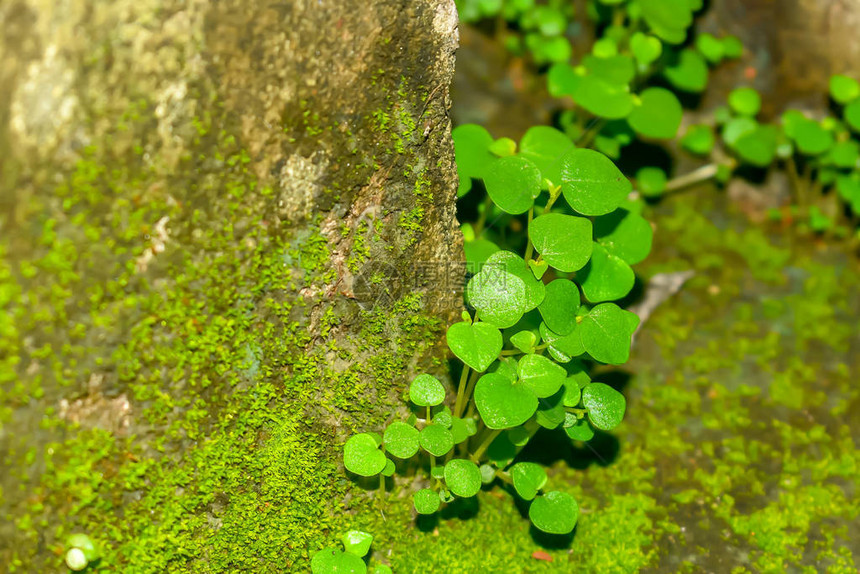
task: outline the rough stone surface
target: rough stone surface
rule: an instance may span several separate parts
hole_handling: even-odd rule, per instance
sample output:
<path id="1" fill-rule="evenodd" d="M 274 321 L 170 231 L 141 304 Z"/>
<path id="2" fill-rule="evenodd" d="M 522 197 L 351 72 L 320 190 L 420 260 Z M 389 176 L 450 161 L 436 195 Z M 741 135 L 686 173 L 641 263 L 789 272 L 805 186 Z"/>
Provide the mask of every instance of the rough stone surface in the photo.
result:
<path id="1" fill-rule="evenodd" d="M 367 497 L 351 497 L 336 446 L 355 430 L 377 430 L 397 407 L 408 376 L 425 369 L 441 371 L 441 331 L 459 310 L 457 265 L 462 249 L 454 215 L 456 177 L 447 111 L 458 27 L 453 0 L 289 1 L 13 0 L 0 4 L 0 366 L 0 562 L 13 571 L 60 571 L 64 536 L 79 529 L 92 535 L 104 549 L 97 571 L 299 571 L 349 513 L 360 516 Z"/>

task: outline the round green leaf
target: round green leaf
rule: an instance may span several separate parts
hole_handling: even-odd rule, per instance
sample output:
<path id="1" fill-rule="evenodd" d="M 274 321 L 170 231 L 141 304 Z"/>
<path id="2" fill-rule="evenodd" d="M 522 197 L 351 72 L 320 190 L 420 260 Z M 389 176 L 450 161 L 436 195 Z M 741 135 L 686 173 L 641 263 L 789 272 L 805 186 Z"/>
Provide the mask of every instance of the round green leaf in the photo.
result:
<path id="1" fill-rule="evenodd" d="M 565 493 L 557 491 L 552 491 L 535 499 L 529 507 L 529 517 L 531 521 L 539 530 L 552 534 L 568 534 L 573 530 L 577 522 L 579 509 L 577 504 L 573 497 Z"/>
<path id="2" fill-rule="evenodd" d="M 588 415 L 591 422 L 596 428 L 608 431 L 616 427 L 622 422 L 626 407 L 626 400 L 622 394 L 608 385 L 601 383 L 595 382 L 586 386 L 582 391 L 582 403 L 588 411 Z"/>
<path id="3" fill-rule="evenodd" d="M 706 125 L 691 125 L 688 129 L 686 133 L 682 138 L 680 143 L 682 147 L 693 154 L 702 155 L 707 155 L 712 151 L 715 144 L 715 138 L 712 129 Z"/>
<path id="4" fill-rule="evenodd" d="M 616 300 L 622 298 L 628 294 L 635 284 L 635 275 L 629 264 L 619 257 L 608 252 L 602 244 L 595 243 L 590 262 L 576 275 L 586 299 L 593 303 Z"/>
<path id="5" fill-rule="evenodd" d="M 510 341 L 513 346 L 524 353 L 532 352 L 537 340 L 536 335 L 531 331 L 520 331 L 511 336 Z"/>
<path id="6" fill-rule="evenodd" d="M 633 59 L 627 55 L 618 55 L 607 58 L 603 58 L 587 55 L 582 59 L 582 64 L 586 70 L 588 75 L 604 81 L 613 86 L 624 90 L 629 83 L 635 78 L 635 67 Z"/>
<path id="7" fill-rule="evenodd" d="M 494 202 L 501 210 L 511 214 L 518 214 L 526 212 L 532 207 L 535 198 L 540 194 L 541 186 L 541 172 L 531 161 L 522 157 L 511 156 L 498 159 L 491 163 L 486 170 L 484 177 L 484 182 L 488 193 Z"/>
<path id="8" fill-rule="evenodd" d="M 496 469 L 492 466 L 488 464 L 482 464 L 479 469 L 481 474 L 481 479 L 483 484 L 488 484 L 492 483 L 495 479 L 496 473 Z"/>
<path id="9" fill-rule="evenodd" d="M 653 236 L 653 230 L 649 222 L 638 214 L 624 209 L 619 209 L 609 214 L 596 218 L 594 224 L 595 241 L 605 248 L 607 252 L 620 258 L 630 265 L 638 263 L 645 259 L 650 252 Z"/>
<path id="10" fill-rule="evenodd" d="M 527 354 L 519 360 L 517 369 L 520 382 L 528 388 L 539 398 L 548 397 L 556 393 L 561 387 L 567 375 L 565 369 L 544 356 L 535 354 Z"/>
<path id="11" fill-rule="evenodd" d="M 565 390 L 561 389 L 552 396 L 539 399 L 539 405 L 535 417 L 535 421 L 541 426 L 551 430 L 556 428 L 564 422 L 566 413 L 565 409 L 562 403 L 562 398 Z"/>
<path id="12" fill-rule="evenodd" d="M 836 142 L 828 153 L 826 157 L 828 164 L 845 169 L 851 169 L 856 166 L 860 157 L 860 145 L 854 139 Z"/>
<path id="13" fill-rule="evenodd" d="M 697 49 L 705 58 L 709 63 L 717 65 L 723 59 L 724 53 L 724 46 L 721 40 L 708 33 L 703 33 L 696 36 L 695 44 Z"/>
<path id="14" fill-rule="evenodd" d="M 654 34 L 671 44 L 679 44 L 684 41 L 686 34 L 686 29 L 691 26 L 693 17 L 688 0 L 640 0 L 639 4 L 643 18 Z"/>
<path id="15" fill-rule="evenodd" d="M 522 309 L 523 313 L 529 311 L 537 307 L 543 300 L 545 296 L 545 285 L 535 277 L 534 273 L 520 256 L 510 251 L 498 251 L 486 260 L 486 266 L 495 266 L 496 270 L 501 270 L 514 275 L 522 280 L 525 287 L 525 294 L 526 302 Z"/>
<path id="16" fill-rule="evenodd" d="M 688 49 L 682 49 L 676 60 L 667 66 L 664 70 L 663 74 L 668 81 L 677 89 L 689 92 L 696 93 L 703 92 L 707 85 L 709 71 L 706 63 L 704 59 L 698 52 Z"/>
<path id="17" fill-rule="evenodd" d="M 571 95 L 576 103 L 592 114 L 608 119 L 621 119 L 630 114 L 634 105 L 634 100 L 626 84 L 621 85 L 613 84 L 602 78 L 590 74 L 580 77 L 570 84 L 573 88 Z"/>
<path id="18" fill-rule="evenodd" d="M 514 155 L 516 152 L 516 142 L 510 138 L 503 137 L 494 141 L 489 147 L 489 151 L 494 155 L 500 157 L 506 157 Z"/>
<path id="19" fill-rule="evenodd" d="M 387 459 L 380 449 L 377 440 L 369 433 L 362 433 L 353 436 L 349 439 L 344 446 L 344 465 L 349 471 L 362 476 L 374 476 L 380 473 L 385 467 Z"/>
<path id="20" fill-rule="evenodd" d="M 532 500 L 544 486 L 547 480 L 547 476 L 545 470 L 539 464 L 528 462 L 520 462 L 512 466 L 510 473 L 513 485 L 519 496 L 525 500 Z"/>
<path id="21" fill-rule="evenodd" d="M 441 404 L 445 398 L 445 391 L 444 387 L 440 381 L 431 375 L 427 374 L 420 374 L 411 383 L 409 391 L 409 397 L 412 402 L 419 406 L 435 406 Z"/>
<path id="22" fill-rule="evenodd" d="M 482 178 L 486 167 L 495 159 L 489 151 L 489 147 L 493 142 L 493 138 L 484 127 L 474 124 L 464 124 L 451 131 L 455 149 L 455 156 L 460 183 L 457 196 L 463 196 L 471 187 L 471 178 Z"/>
<path id="23" fill-rule="evenodd" d="M 542 318 L 549 328 L 560 335 L 566 335 L 572 332 L 576 326 L 576 313 L 580 305 L 580 295 L 579 288 L 571 281 L 567 279 L 557 279 L 545 286 L 545 298 L 538 308 Z"/>
<path id="24" fill-rule="evenodd" d="M 734 147 L 738 140 L 745 135 L 752 133 L 760 126 L 754 119 L 747 117 L 739 117 L 732 119 L 725 124 L 722 131 L 722 137 L 728 146 Z"/>
<path id="25" fill-rule="evenodd" d="M 452 423 L 450 429 L 455 444 L 459 444 L 466 440 L 471 436 L 469 427 L 466 421 L 458 417 L 453 417 L 451 423 Z"/>
<path id="26" fill-rule="evenodd" d="M 742 87 L 734 90 L 729 94 L 728 101 L 730 108 L 736 113 L 743 116 L 753 117 L 757 115 L 761 108 L 761 98 L 759 94 L 755 89 L 748 87 Z"/>
<path id="27" fill-rule="evenodd" d="M 762 125 L 756 127 L 756 129 L 739 137 L 732 147 L 742 161 L 746 163 L 754 166 L 763 168 L 769 166 L 775 158 L 779 134 L 777 128 L 771 125 Z"/>
<path id="28" fill-rule="evenodd" d="M 592 223 L 586 218 L 553 213 L 548 213 L 534 219 L 529 226 L 528 231 L 529 236 L 536 250 L 549 265 L 563 272 L 571 272 L 582 268 L 588 261 L 591 255 L 592 247 Z"/>
<path id="29" fill-rule="evenodd" d="M 346 552 L 353 554 L 359 557 L 363 557 L 369 552 L 373 539 L 372 535 L 363 531 L 351 530 L 344 534 L 342 538 L 343 545 Z"/>
<path id="30" fill-rule="evenodd" d="M 439 508 L 441 504 L 439 495 L 433 490 L 425 488 L 418 491 L 413 495 L 413 503 L 416 510 L 419 514 L 434 514 Z"/>
<path id="31" fill-rule="evenodd" d="M 434 414 L 432 418 L 432 422 L 450 430 L 453 423 L 453 416 L 451 410 L 448 406 L 444 406 L 443 408 Z"/>
<path id="32" fill-rule="evenodd" d="M 628 123 L 640 136 L 657 139 L 670 139 L 674 138 L 681 123 L 683 112 L 681 104 L 673 93 L 663 88 L 654 87 L 644 90 L 640 95 L 640 105 L 636 106 L 628 117 Z"/>
<path id="33" fill-rule="evenodd" d="M 805 155 L 816 156 L 824 153 L 830 149 L 834 143 L 833 135 L 818 122 L 805 117 L 800 113 L 792 110 L 783 115 L 785 133 L 795 142 L 799 152 Z"/>
<path id="34" fill-rule="evenodd" d="M 564 431 L 569 437 L 574 440 L 586 442 L 590 440 L 594 437 L 594 432 L 591 426 L 586 419 L 576 419 L 575 416 L 571 415 L 572 419 L 570 426 L 565 423 Z"/>
<path id="35" fill-rule="evenodd" d="M 525 311 L 527 304 L 525 283 L 520 278 L 506 271 L 498 265 L 485 264 L 480 272 L 469 280 L 466 290 L 466 301 L 479 311 L 481 319 L 494 326 L 500 328 L 507 328 L 517 323 Z"/>
<path id="36" fill-rule="evenodd" d="M 594 307 L 583 319 L 577 330 L 579 334 L 585 351 L 597 361 L 609 364 L 622 364 L 628 360 L 631 342 L 631 338 L 639 322 L 639 318 L 633 313 L 622 309 L 613 303 L 604 303 Z"/>
<path id="37" fill-rule="evenodd" d="M 741 57 L 743 54 L 743 45 L 737 37 L 732 35 L 729 35 L 722 38 L 724 56 L 732 59 Z"/>
<path id="38" fill-rule="evenodd" d="M 526 34 L 525 41 L 526 47 L 529 49 L 536 64 L 541 65 L 549 63 L 564 62 L 570 59 L 572 52 L 572 48 L 569 41 L 566 37 L 560 36 L 547 37 L 537 33 Z"/>
<path id="39" fill-rule="evenodd" d="M 393 574 L 393 570 L 389 566 L 382 564 L 378 564 L 374 566 L 372 574 Z"/>
<path id="40" fill-rule="evenodd" d="M 476 272 L 480 270 L 487 259 L 494 253 L 498 252 L 500 249 L 496 244 L 489 240 L 483 239 L 477 239 L 464 242 L 464 249 L 467 265 Z"/>
<path id="41" fill-rule="evenodd" d="M 429 453 L 435 456 L 443 456 L 449 452 L 454 446 L 454 441 L 452 433 L 442 425 L 434 424 L 429 424 L 420 431 L 419 436 L 420 446 Z"/>
<path id="42" fill-rule="evenodd" d="M 312 574 L 366 574 L 366 565 L 360 557 L 348 552 L 344 552 L 337 548 L 326 548 L 316 553 L 312 559 L 311 564 L 311 568 Z"/>
<path id="43" fill-rule="evenodd" d="M 844 119 L 855 132 L 860 132 L 860 98 L 850 103 L 844 110 Z"/>
<path id="44" fill-rule="evenodd" d="M 641 194 L 646 197 L 659 197 L 665 190 L 667 182 L 667 178 L 666 174 L 662 169 L 652 166 L 647 166 L 638 170 L 635 176 L 638 188 Z M 610 214 L 605 217 L 612 216 Z"/>
<path id="45" fill-rule="evenodd" d="M 557 63 L 550 67 L 547 73 L 547 88 L 550 94 L 554 97 L 573 96 L 576 92 L 583 77 L 576 73 L 572 66 L 566 63 Z"/>
<path id="46" fill-rule="evenodd" d="M 465 322 L 459 322 L 450 326 L 447 332 L 447 340 L 449 348 L 462 362 L 478 372 L 484 372 L 499 355 L 503 346 L 503 339 L 500 331 L 496 328 L 485 323 L 470 324 Z"/>
<path id="47" fill-rule="evenodd" d="M 475 403 L 483 421 L 488 428 L 495 429 L 502 429 L 516 427 L 527 421 L 537 411 L 538 401 L 534 393 L 524 385 L 514 383 L 505 377 L 495 373 L 489 373 L 484 375 L 478 380 L 474 392 Z"/>
<path id="48" fill-rule="evenodd" d="M 394 421 L 386 429 L 383 436 L 384 447 L 387 452 L 396 457 L 402 459 L 410 458 L 418 452 L 419 448 L 419 431 L 410 425 L 399 421 Z"/>
<path id="49" fill-rule="evenodd" d="M 500 433 L 487 450 L 487 458 L 500 468 L 503 468 L 509 464 L 517 454 L 517 448 L 510 440 L 507 433 Z"/>
<path id="50" fill-rule="evenodd" d="M 562 336 L 550 330 L 545 323 L 541 323 L 539 330 L 543 341 L 547 343 L 550 354 L 554 359 L 560 362 L 569 362 L 572 358 L 583 354 L 585 350 L 582 344 L 578 327 L 573 330 L 570 334 Z"/>
<path id="51" fill-rule="evenodd" d="M 447 487 L 457 496 L 464 498 L 472 497 L 478 493 L 481 487 L 482 481 L 481 472 L 476 464 L 470 461 L 461 459 L 451 459 L 445 466 L 444 476 Z"/>
<path id="52" fill-rule="evenodd" d="M 576 407 L 579 403 L 581 399 L 581 388 L 576 377 L 568 377 L 564 384 L 564 389 L 562 397 L 562 406 L 567 407 Z"/>
<path id="53" fill-rule="evenodd" d="M 556 129 L 548 126 L 534 126 L 529 128 L 520 141 L 520 156 L 533 162 L 540 171 L 541 177 L 548 180 L 556 185 L 560 183 L 561 157 L 575 146 L 568 136 Z"/>
<path id="54" fill-rule="evenodd" d="M 639 64 L 646 66 L 652 63 L 658 59 L 662 53 L 662 44 L 659 39 L 645 34 L 641 32 L 636 32 L 630 39 L 629 46 L 631 51 Z"/>
<path id="55" fill-rule="evenodd" d="M 860 83 L 853 78 L 843 75 L 836 74 L 832 76 L 829 83 L 831 96 L 835 102 L 844 105 L 860 97 Z"/>
<path id="56" fill-rule="evenodd" d="M 570 206 L 576 211 L 587 216 L 603 215 L 616 209 L 632 190 L 632 185 L 609 158 L 598 152 L 587 149 L 576 149 L 567 153 L 562 160 L 561 186 L 564 196 Z M 572 271 L 576 269 L 559 269 L 565 271 Z"/>
<path id="57" fill-rule="evenodd" d="M 505 377 L 514 383 L 517 379 L 516 368 L 516 360 L 510 357 L 501 357 L 496 364 L 496 368 L 492 371 Z"/>

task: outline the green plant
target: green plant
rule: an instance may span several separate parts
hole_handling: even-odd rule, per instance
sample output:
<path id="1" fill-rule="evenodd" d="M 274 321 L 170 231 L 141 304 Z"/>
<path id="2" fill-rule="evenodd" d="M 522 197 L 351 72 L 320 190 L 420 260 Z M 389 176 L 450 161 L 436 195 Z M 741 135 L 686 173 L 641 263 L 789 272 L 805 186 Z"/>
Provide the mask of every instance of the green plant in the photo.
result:
<path id="1" fill-rule="evenodd" d="M 66 552 L 64 558 L 66 564 L 72 571 L 81 571 L 87 568 L 91 564 L 99 560 L 100 554 L 97 546 L 90 537 L 82 533 L 76 533 L 69 536 L 66 541 Z"/>
<path id="2" fill-rule="evenodd" d="M 473 311 L 447 329 L 448 348 L 463 364 L 452 407 L 442 382 L 428 374 L 418 375 L 408 389 L 413 413 L 406 421 L 391 422 L 382 434 L 362 433 L 349 438 L 344 447 L 344 464 L 349 471 L 364 477 L 391 476 L 398 465 L 393 460 L 413 459 L 426 473 L 427 486 L 417 491 L 412 500 L 418 514 L 432 514 L 455 499 L 471 497 L 496 480 L 507 483 L 520 498 L 531 502 L 528 515 L 537 529 L 554 534 L 567 534 L 574 528 L 579 508 L 569 493 L 544 490 L 548 475 L 538 464 L 516 461 L 517 455 L 540 428 L 563 429 L 572 440 L 586 441 L 594 437 L 594 429 L 611 430 L 621 422 L 626 407 L 623 395 L 606 384 L 590 381 L 587 363 L 621 364 L 627 360 L 632 336 L 640 319 L 612 302 L 627 296 L 634 284 L 632 265 L 642 260 L 651 248 L 652 228 L 640 215 L 638 205 L 626 199 L 633 187 L 609 159 L 597 151 L 575 148 L 566 135 L 550 127 L 532 127 L 517 144 L 505 138 L 495 140 L 480 125 L 462 125 L 453 131 L 463 196 L 480 180 L 487 193 L 482 220 L 467 226 L 466 258 L 476 273 L 468 282 L 464 297 Z M 525 219 L 524 231 L 505 240 L 489 232 L 485 219 L 488 214 Z"/>
<path id="3" fill-rule="evenodd" d="M 337 547 L 329 547 L 322 549 L 315 553 L 311 561 L 311 569 L 313 574 L 365 574 L 368 570 L 364 559 L 369 553 L 373 540 L 373 535 L 356 529 L 345 533 L 342 537 L 343 550 Z M 372 574 L 391 574 L 392 570 L 388 565 L 378 564 L 372 570 Z"/>

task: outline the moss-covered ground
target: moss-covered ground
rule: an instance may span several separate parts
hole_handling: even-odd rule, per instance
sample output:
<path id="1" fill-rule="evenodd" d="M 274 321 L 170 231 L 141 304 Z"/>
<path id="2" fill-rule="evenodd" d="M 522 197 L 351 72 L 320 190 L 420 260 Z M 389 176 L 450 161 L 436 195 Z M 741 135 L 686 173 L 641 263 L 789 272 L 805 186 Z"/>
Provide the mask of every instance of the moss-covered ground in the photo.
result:
<path id="1" fill-rule="evenodd" d="M 433 571 L 491 573 L 590 572 L 809 572 L 856 573 L 860 564 L 860 506 L 856 494 L 860 438 L 860 390 L 857 386 L 860 350 L 860 263 L 841 249 L 788 233 L 773 234 L 750 225 L 741 214 L 732 213 L 718 190 L 702 190 L 666 201 L 650 214 L 657 226 L 654 254 L 640 269 L 642 275 L 691 269 L 697 273 L 680 292 L 657 309 L 637 337 L 631 361 L 621 370 L 607 370 L 594 377 L 620 387 L 628 398 L 628 416 L 616 433 L 597 436 L 589 447 L 548 432 L 524 455 L 551 464 L 550 487 L 570 492 L 578 499 L 582 512 L 573 537 L 549 538 L 533 530 L 510 494 L 496 486 L 451 516 L 413 528 L 408 499 L 386 506 L 386 522 L 375 525 L 376 551 L 386 557 L 398 572 Z"/>

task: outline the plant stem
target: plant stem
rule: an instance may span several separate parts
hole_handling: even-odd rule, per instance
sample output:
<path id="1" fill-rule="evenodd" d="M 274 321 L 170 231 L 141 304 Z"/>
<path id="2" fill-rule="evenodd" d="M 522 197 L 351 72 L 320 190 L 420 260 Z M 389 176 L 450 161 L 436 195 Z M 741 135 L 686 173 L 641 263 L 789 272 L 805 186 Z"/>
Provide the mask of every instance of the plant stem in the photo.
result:
<path id="1" fill-rule="evenodd" d="M 475 238 L 479 238 L 483 233 L 488 214 L 491 210 L 493 205 L 492 199 L 488 194 L 484 202 L 483 207 L 476 222 L 473 227 Z"/>
<path id="2" fill-rule="evenodd" d="M 476 383 L 479 377 L 479 372 L 473 372 L 470 377 L 466 386 L 466 390 L 464 394 L 464 400 L 459 404 L 459 408 L 455 408 L 454 416 L 460 417 L 462 413 L 466 406 L 469 402 L 473 392 Z"/>
<path id="3" fill-rule="evenodd" d="M 488 433 L 476 451 L 472 454 L 471 458 L 476 464 L 480 464 L 480 460 L 484 453 L 493 441 L 502 431 L 502 429 L 496 429 Z"/>
<path id="4" fill-rule="evenodd" d="M 531 258 L 533 251 L 533 245 L 531 239 L 528 239 L 527 248 L 525 254 L 524 260 L 527 261 Z M 528 213 L 527 230 L 530 225 L 532 221 L 534 213 L 534 205 L 533 203 Z"/>
<path id="5" fill-rule="evenodd" d="M 604 118 L 593 118 L 586 127 L 586 131 L 582 135 L 575 143 L 578 148 L 585 148 L 589 147 L 593 140 L 598 135 L 605 123 Z"/>
<path id="6" fill-rule="evenodd" d="M 457 395 L 455 403 L 454 414 L 455 416 L 459 416 L 458 413 L 461 412 L 463 398 L 465 394 L 465 390 L 466 384 L 468 380 L 470 368 L 469 366 L 464 364 L 463 369 L 458 387 Z"/>
<path id="7" fill-rule="evenodd" d="M 709 164 L 696 169 L 691 172 L 675 178 L 667 182 L 664 193 L 670 193 L 678 191 L 689 186 L 709 180 L 716 176 L 718 169 L 718 164 Z"/>

